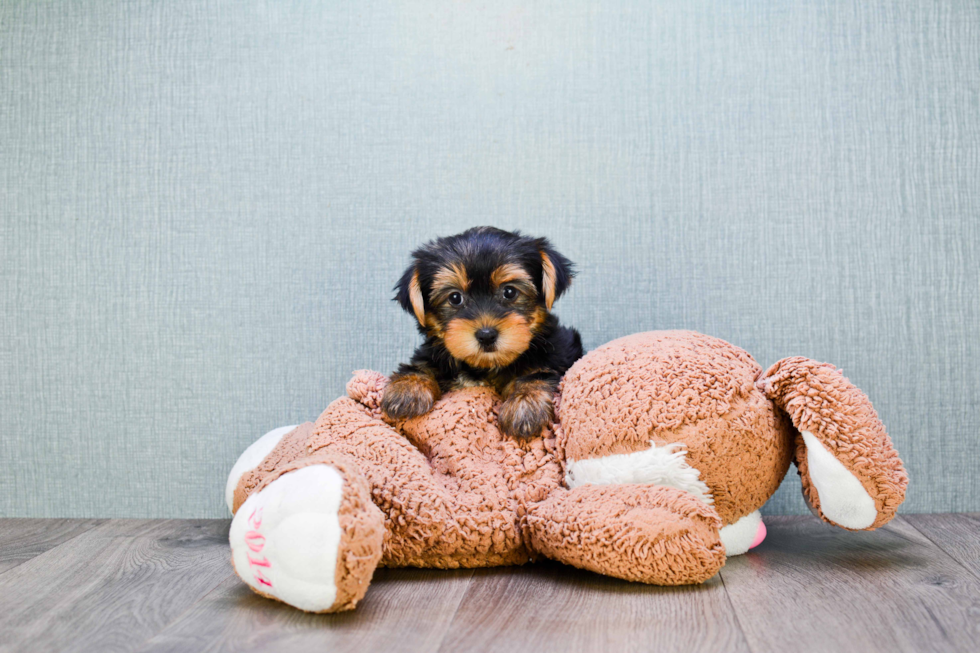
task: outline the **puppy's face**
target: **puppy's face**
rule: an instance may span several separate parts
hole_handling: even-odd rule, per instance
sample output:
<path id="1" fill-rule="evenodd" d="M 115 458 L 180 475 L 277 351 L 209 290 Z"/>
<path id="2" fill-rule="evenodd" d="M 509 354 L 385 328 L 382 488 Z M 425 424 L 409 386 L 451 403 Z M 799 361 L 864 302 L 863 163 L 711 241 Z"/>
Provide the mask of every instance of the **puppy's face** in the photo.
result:
<path id="1" fill-rule="evenodd" d="M 536 331 L 543 323 L 548 312 L 538 301 L 539 295 L 530 273 L 517 263 L 507 262 L 491 266 L 482 265 L 480 259 L 450 263 L 436 272 L 429 297 L 431 309 L 426 325 L 442 337 L 446 347 L 453 357 L 466 362 L 472 366 L 486 368 L 507 366 L 526 351 Z"/>
<path id="2" fill-rule="evenodd" d="M 407 270 L 397 287 L 397 300 L 415 315 L 426 334 L 440 338 L 452 356 L 474 367 L 489 368 L 508 366 L 527 350 L 534 336 L 541 328 L 555 299 L 568 287 L 572 274 L 570 262 L 552 249 L 546 240 L 530 238 L 492 228 L 476 228 L 456 236 L 435 240 L 415 252 L 413 265 Z"/>

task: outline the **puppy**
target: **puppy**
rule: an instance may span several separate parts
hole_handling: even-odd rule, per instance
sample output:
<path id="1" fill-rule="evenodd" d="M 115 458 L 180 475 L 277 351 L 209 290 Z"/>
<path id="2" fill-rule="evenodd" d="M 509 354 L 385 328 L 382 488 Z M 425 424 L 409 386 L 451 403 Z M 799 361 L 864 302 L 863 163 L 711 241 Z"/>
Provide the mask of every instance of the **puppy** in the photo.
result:
<path id="1" fill-rule="evenodd" d="M 395 300 L 418 320 L 419 329 L 425 339 L 407 364 L 400 365 L 383 394 L 382 407 L 390 419 L 399 420 L 426 414 L 444 391 L 474 385 L 490 385 L 503 397 L 498 423 L 503 433 L 525 439 L 537 435 L 553 416 L 553 394 L 562 375 L 583 353 L 579 332 L 564 326 L 549 312 L 557 299 L 566 291 L 574 275 L 572 263 L 553 249 L 548 241 L 490 227 L 480 227 L 427 243 L 412 254 L 413 261 L 396 286 Z"/>

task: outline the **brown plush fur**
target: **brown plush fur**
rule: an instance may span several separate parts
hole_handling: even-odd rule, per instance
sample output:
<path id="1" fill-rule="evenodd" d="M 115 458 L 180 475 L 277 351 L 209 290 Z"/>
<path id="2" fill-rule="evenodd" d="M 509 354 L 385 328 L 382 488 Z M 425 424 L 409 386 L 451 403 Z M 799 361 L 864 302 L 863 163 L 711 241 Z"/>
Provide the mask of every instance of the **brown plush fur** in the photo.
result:
<path id="1" fill-rule="evenodd" d="M 306 445 L 306 439 L 312 432 L 314 425 L 307 423 L 300 426 L 285 437 L 260 466 L 264 471 L 258 474 L 252 474 L 240 481 L 235 497 L 235 511 L 250 493 L 260 491 L 283 475 L 311 465 L 326 464 L 337 470 L 344 480 L 344 490 L 338 514 L 341 531 L 336 571 L 337 593 L 334 604 L 327 612 L 353 609 L 365 594 L 371 578 L 381 559 L 385 529 L 383 512 L 372 502 L 370 487 L 352 460 L 326 450 L 311 450 Z M 275 596 L 259 591 L 261 595 L 271 599 Z"/>
<path id="2" fill-rule="evenodd" d="M 782 359 L 771 367 L 759 382 L 760 388 L 781 408 L 791 416 L 798 430 L 811 432 L 856 477 L 875 502 L 878 516 L 871 528 L 877 528 L 891 519 L 904 499 L 908 478 L 901 461 L 867 396 L 853 385 L 833 366 L 798 357 Z M 804 495 L 825 521 L 829 521 L 820 512 L 819 497 L 809 477 L 806 450 L 802 437 L 797 435 L 795 442 L 795 461 L 800 471 Z"/>
<path id="3" fill-rule="evenodd" d="M 688 453 L 688 463 L 701 472 L 701 478 L 713 491 L 714 507 L 726 525 L 760 508 L 777 489 L 788 469 L 792 456 L 794 431 L 788 419 L 754 384 L 763 370 L 747 352 L 720 339 L 684 331 L 662 331 L 632 335 L 613 341 L 593 351 L 567 372 L 560 387 L 559 415 L 566 459 L 575 460 L 639 451 L 654 445 L 682 444 Z"/>
<path id="4" fill-rule="evenodd" d="M 559 491 L 532 508 L 528 521 L 532 547 L 543 555 L 580 568 L 633 581 L 661 585 L 677 585 L 703 582 L 715 574 L 725 563 L 725 550 L 719 536 L 721 521 L 713 509 L 686 492 L 672 488 L 647 485 L 600 486 L 586 485 L 567 492 Z"/>
<path id="5" fill-rule="evenodd" d="M 331 403 L 314 424 L 304 424 L 286 436 L 255 469 L 243 475 L 235 492 L 235 508 L 276 478 L 304 465 L 326 463 L 339 469 L 345 482 L 342 524 L 349 533 L 342 542 L 343 563 L 338 562 L 338 599 L 330 611 L 352 608 L 366 588 L 375 565 L 452 568 L 521 564 L 541 554 L 579 567 L 633 581 L 670 585 L 701 582 L 714 575 L 726 560 L 718 529 L 757 509 L 775 491 L 795 452 L 808 498 L 819 510 L 819 499 L 808 480 L 800 429 L 811 431 L 857 477 L 875 500 L 880 514 L 872 529 L 888 521 L 903 498 L 908 478 L 867 398 L 830 366 L 803 359 L 785 359 L 765 373 L 746 352 L 723 341 L 694 333 L 676 331 L 639 334 L 612 342 L 582 358 L 565 374 L 555 405 L 556 421 L 537 438 L 508 437 L 499 429 L 501 400 L 491 388 L 473 387 L 450 391 L 435 402 L 429 414 L 390 422 L 380 407 L 388 379 L 376 372 L 358 371 L 348 385 L 348 395 Z M 563 487 L 564 466 L 570 461 L 645 450 L 652 444 L 682 446 L 714 497 L 712 506 L 679 489 L 648 484 Z M 540 389 L 530 385 L 513 391 L 537 393 Z"/>

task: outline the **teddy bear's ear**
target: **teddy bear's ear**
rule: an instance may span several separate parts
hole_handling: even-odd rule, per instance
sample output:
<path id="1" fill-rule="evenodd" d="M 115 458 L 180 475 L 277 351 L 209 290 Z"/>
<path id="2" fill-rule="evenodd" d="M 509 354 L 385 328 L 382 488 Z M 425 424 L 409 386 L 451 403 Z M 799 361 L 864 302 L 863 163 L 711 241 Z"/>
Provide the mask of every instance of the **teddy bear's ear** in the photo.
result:
<path id="1" fill-rule="evenodd" d="M 540 252 L 542 263 L 542 289 L 548 310 L 552 309 L 553 303 L 568 289 L 574 275 L 574 267 L 571 261 L 553 249 L 550 245 L 545 245 Z"/>
<path id="2" fill-rule="evenodd" d="M 396 295 L 394 299 L 406 311 L 414 314 L 420 324 L 424 327 L 425 323 L 424 301 L 419 278 L 419 274 L 416 265 L 413 263 L 403 274 L 401 278 L 395 287 Z"/>

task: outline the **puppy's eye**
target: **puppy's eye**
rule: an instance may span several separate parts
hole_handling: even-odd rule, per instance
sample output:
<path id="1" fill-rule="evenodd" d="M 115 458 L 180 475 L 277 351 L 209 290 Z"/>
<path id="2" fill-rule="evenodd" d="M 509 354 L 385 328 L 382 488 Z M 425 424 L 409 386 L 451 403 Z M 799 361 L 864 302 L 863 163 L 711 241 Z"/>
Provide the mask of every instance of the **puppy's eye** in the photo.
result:
<path id="1" fill-rule="evenodd" d="M 449 303 L 453 306 L 459 306 L 462 304 L 463 300 L 462 294 L 458 292 L 454 292 L 449 295 L 448 299 Z"/>
<path id="2" fill-rule="evenodd" d="M 505 286 L 503 290 L 503 297 L 507 300 L 512 300 L 517 296 L 518 292 L 513 286 Z"/>

